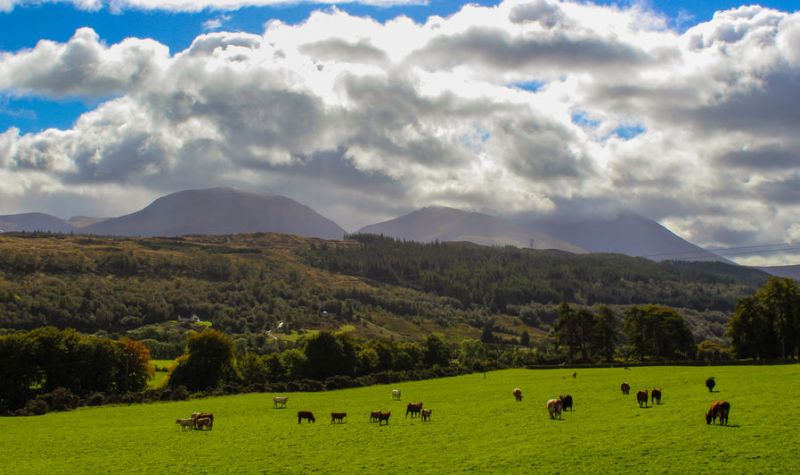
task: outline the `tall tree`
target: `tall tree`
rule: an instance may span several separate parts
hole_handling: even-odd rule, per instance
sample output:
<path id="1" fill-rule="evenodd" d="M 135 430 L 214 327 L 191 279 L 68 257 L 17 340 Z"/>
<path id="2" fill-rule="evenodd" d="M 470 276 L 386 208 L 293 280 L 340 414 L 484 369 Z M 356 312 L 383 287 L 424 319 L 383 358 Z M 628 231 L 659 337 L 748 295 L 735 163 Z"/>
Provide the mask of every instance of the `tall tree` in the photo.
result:
<path id="1" fill-rule="evenodd" d="M 592 343 L 592 348 L 594 353 L 601 356 L 607 361 L 612 361 L 619 336 L 619 321 L 613 311 L 607 306 L 600 306 L 598 309 L 594 319 L 594 329 Z"/>
<path id="2" fill-rule="evenodd" d="M 169 386 L 174 387 L 182 385 L 193 392 L 217 387 L 225 382 L 234 380 L 238 378 L 235 366 L 235 345 L 233 340 L 228 336 L 216 330 L 207 329 L 202 332 L 191 335 L 188 340 L 187 346 L 188 350 L 187 354 L 179 358 L 177 363 L 169 377 Z"/>
<path id="3" fill-rule="evenodd" d="M 741 299 L 738 303 L 734 314 L 729 323 L 728 332 L 735 352 L 738 357 L 767 358 L 791 358 L 799 355 L 800 349 L 800 285 L 792 279 L 771 277 L 763 287 L 756 292 L 754 296 Z"/>

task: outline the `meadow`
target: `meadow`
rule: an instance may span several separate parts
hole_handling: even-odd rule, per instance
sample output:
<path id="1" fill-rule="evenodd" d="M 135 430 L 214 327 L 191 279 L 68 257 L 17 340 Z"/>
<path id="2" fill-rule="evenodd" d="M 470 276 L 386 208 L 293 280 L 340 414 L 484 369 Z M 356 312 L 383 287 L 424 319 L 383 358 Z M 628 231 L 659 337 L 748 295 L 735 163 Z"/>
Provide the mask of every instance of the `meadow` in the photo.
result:
<path id="1" fill-rule="evenodd" d="M 141 405 L 86 408 L 39 417 L 0 418 L 0 473 L 308 473 L 315 472 L 360 473 L 534 473 L 659 472 L 682 473 L 800 473 L 797 395 L 800 391 L 800 364 L 776 366 L 720 367 L 649 367 L 594 369 L 578 369 L 574 379 L 571 369 L 508 370 L 450 378 L 318 393 L 289 393 L 288 409 L 273 409 L 272 394 L 251 394 Z M 195 411 L 210 411 L 216 415 L 213 431 L 181 430 L 174 421 Z M 729 426 L 707 426 L 703 415 L 714 399 L 727 399 L 732 405 Z M 545 407 L 546 400 L 561 393 L 574 396 L 574 411 L 564 413 L 562 420 L 550 420 Z M 635 400 L 636 389 L 663 388 L 662 404 L 640 409 Z M 433 411 L 430 423 L 404 417 L 406 403 L 420 400 Z M 369 422 L 369 411 L 380 409 L 393 412 L 388 426 Z M 297 410 L 314 411 L 317 424 L 297 424 Z M 346 411 L 348 415 L 343 424 L 330 424 L 331 411 Z M 715 376 L 718 390 L 710 394 L 703 384 L 707 376 Z M 623 396 L 618 387 L 623 380 L 631 383 L 631 395 Z M 517 386 L 523 390 L 523 402 L 516 402 L 510 391 Z M 392 401 L 390 392 L 395 387 L 402 389 L 402 401 Z"/>

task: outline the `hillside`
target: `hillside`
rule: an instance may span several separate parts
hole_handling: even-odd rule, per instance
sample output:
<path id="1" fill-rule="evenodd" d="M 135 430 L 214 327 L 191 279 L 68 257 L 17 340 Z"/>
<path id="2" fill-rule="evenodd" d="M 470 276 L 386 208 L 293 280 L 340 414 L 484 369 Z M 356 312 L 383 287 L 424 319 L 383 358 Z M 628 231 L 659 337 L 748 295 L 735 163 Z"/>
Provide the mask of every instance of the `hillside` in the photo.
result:
<path id="1" fill-rule="evenodd" d="M 320 215 L 310 208 L 283 196 L 261 193 L 247 192 L 230 188 L 216 188 L 200 190 L 188 190 L 161 197 L 140 211 L 125 216 L 101 221 L 82 228 L 81 233 L 100 235 L 129 236 L 175 236 L 195 234 L 216 235 L 261 232 L 273 232 L 328 239 L 339 239 L 345 234 L 344 230 L 332 221 Z"/>
<path id="2" fill-rule="evenodd" d="M 226 332 L 243 336 L 246 345 L 266 345 L 249 337 L 285 321 L 288 333 L 316 329 L 347 329 L 356 336 L 418 340 L 435 331 L 452 340 L 478 336 L 488 324 L 500 339 L 518 338 L 525 330 L 535 339 L 544 338 L 554 318 L 554 308 L 561 300 L 580 305 L 624 305 L 658 303 L 685 310 L 698 338 L 720 339 L 725 326 L 720 323 L 733 309 L 738 298 L 751 294 L 768 278 L 764 272 L 720 263 L 659 263 L 639 258 L 606 254 L 576 255 L 562 252 L 496 248 L 459 244 L 421 244 L 368 236 L 355 236 L 355 240 L 331 241 L 276 234 L 259 234 L 170 238 L 104 238 L 98 237 L 0 234 L 0 328 L 30 329 L 49 324 L 89 332 L 127 332 L 136 337 L 183 342 L 165 324 L 193 314 Z"/>
<path id="3" fill-rule="evenodd" d="M 449 242 L 465 241 L 483 245 L 496 246 L 510 245 L 522 248 L 547 249 L 555 249 L 575 253 L 584 253 L 585 251 L 579 247 L 539 232 L 535 232 L 509 220 L 481 213 L 471 212 L 445 207 L 426 207 L 403 216 L 362 228 L 358 233 L 383 235 L 399 239 L 426 242 L 442 241 Z"/>
<path id="4" fill-rule="evenodd" d="M 20 214 L 0 216 L 0 232 L 42 232 L 65 233 L 73 232 L 76 229 L 68 222 L 59 218 L 43 213 L 26 213 Z"/>
<path id="5" fill-rule="evenodd" d="M 789 265 L 785 266 L 758 267 L 758 269 L 768 273 L 772 275 L 781 277 L 792 278 L 796 280 L 800 280 L 800 265 Z"/>
<path id="6" fill-rule="evenodd" d="M 528 221 L 526 223 L 530 228 L 553 236 L 564 241 L 572 243 L 590 252 L 606 252 L 645 257 L 652 260 L 711 261 L 725 262 L 729 264 L 734 263 L 685 240 L 655 221 L 630 213 L 619 213 L 614 218 L 573 220 L 558 217 Z"/>

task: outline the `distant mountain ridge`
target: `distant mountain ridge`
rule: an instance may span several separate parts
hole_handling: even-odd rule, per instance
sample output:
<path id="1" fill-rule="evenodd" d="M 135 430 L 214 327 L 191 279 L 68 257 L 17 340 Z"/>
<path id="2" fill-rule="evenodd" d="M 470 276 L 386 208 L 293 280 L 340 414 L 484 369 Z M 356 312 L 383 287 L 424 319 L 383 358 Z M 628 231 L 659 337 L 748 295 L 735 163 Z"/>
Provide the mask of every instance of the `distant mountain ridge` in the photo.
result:
<path id="1" fill-rule="evenodd" d="M 555 249 L 578 254 L 604 252 L 643 257 L 653 260 L 716 261 L 733 264 L 733 262 L 686 241 L 655 221 L 630 213 L 623 212 L 611 217 L 568 221 L 564 217 L 530 218 L 514 216 L 500 216 L 439 206 L 429 206 L 393 219 L 363 227 L 359 233 L 381 234 L 401 239 L 423 242 L 440 241 L 466 241 L 481 245 L 505 246 L 509 245 L 522 248 Z M 208 235 L 271 232 L 329 239 L 340 239 L 347 233 L 339 225 L 308 207 L 289 198 L 274 194 L 243 191 L 231 187 L 181 191 L 161 197 L 140 211 L 116 218 L 73 217 L 68 220 L 41 213 L 28 213 L 0 216 L 0 232 L 43 232 L 130 236 L 175 236 L 191 234 Z M 800 279 L 800 266 L 758 267 L 770 274 Z"/>
<path id="2" fill-rule="evenodd" d="M 800 265 L 788 265 L 784 266 L 773 266 L 755 267 L 774 276 L 796 279 L 800 281 Z"/>
<path id="3" fill-rule="evenodd" d="M 70 223 L 62 219 L 43 213 L 25 213 L 20 214 L 0 216 L 0 232 L 34 232 L 38 231 L 60 233 L 69 233 L 74 231 L 75 229 Z"/>
<path id="4" fill-rule="evenodd" d="M 272 194 L 248 192 L 230 188 L 214 188 L 201 190 L 186 190 L 162 197 L 138 212 L 92 224 L 81 229 L 82 233 L 102 235 L 143 236 L 176 236 L 194 234 L 234 234 L 258 232 L 273 232 L 328 239 L 340 239 L 347 233 L 344 229 L 310 208 L 286 197 Z"/>
<path id="5" fill-rule="evenodd" d="M 655 221 L 627 212 L 621 212 L 612 218 L 569 221 L 552 218 L 537 219 L 528 222 L 530 228 L 553 236 L 564 241 L 572 243 L 591 252 L 608 252 L 643 257 L 653 260 L 718 261 L 731 264 L 735 263 L 685 240 Z"/>
<path id="6" fill-rule="evenodd" d="M 556 249 L 574 253 L 585 253 L 586 251 L 578 246 L 539 232 L 533 231 L 519 224 L 506 219 L 481 213 L 465 211 L 447 207 L 433 206 L 420 209 L 394 219 L 360 228 L 359 233 L 370 234 L 381 234 L 396 238 L 421 242 L 444 241 L 468 241 L 476 244 L 501 246 L 508 245 L 524 248 L 547 249 Z"/>

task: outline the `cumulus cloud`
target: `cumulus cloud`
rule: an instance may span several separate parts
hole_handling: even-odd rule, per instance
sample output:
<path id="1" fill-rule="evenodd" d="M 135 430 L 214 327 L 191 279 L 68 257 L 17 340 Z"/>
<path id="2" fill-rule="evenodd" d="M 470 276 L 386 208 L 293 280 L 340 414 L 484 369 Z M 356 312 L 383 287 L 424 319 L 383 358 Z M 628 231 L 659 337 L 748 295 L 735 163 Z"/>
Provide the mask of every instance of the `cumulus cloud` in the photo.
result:
<path id="1" fill-rule="evenodd" d="M 131 38 L 108 46 L 90 29 L 80 29 L 65 43 L 42 41 L 32 49 L 0 54 L 0 94 L 103 99 L 103 103 L 79 118 L 71 129 L 24 133 L 13 128 L 0 134 L 0 203 L 15 203 L 22 195 L 58 196 L 60 209 L 71 192 L 82 205 L 88 196 L 117 195 L 110 190 L 135 190 L 138 201 L 183 188 L 231 185 L 283 193 L 311 205 L 351 229 L 420 206 L 434 204 L 526 214 L 569 213 L 592 215 L 626 208 L 661 221 L 700 245 L 724 246 L 749 241 L 773 242 L 797 238 L 800 115 L 792 99 L 800 96 L 800 15 L 753 6 L 717 13 L 712 20 L 679 33 L 666 28 L 666 21 L 646 10 L 551 0 L 508 0 L 494 7 L 467 5 L 449 18 L 433 17 L 420 24 L 402 16 L 382 23 L 333 9 L 312 14 L 305 22 L 293 25 L 270 21 L 261 35 L 219 31 L 200 35 L 185 50 L 172 53 L 153 40 Z M 157 3 L 126 1 L 119 4 L 150 8 Z"/>

